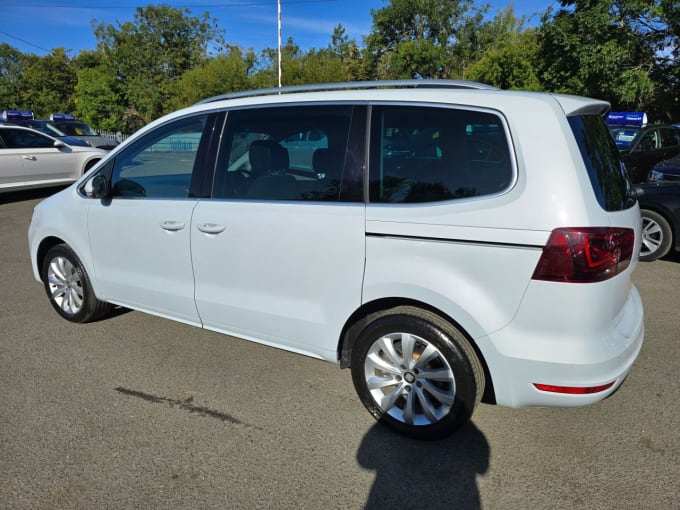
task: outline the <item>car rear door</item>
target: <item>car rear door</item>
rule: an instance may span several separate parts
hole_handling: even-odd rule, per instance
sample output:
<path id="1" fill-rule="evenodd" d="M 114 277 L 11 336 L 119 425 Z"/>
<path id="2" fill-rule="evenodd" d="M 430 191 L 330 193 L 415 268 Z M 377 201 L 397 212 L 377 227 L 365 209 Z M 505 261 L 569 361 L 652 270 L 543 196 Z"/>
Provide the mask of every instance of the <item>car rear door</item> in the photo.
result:
<path id="1" fill-rule="evenodd" d="M 218 161 L 212 198 L 197 203 L 192 220 L 191 247 L 194 268 L 196 304 L 204 327 L 335 361 L 339 336 L 345 321 L 360 305 L 365 253 L 365 209 L 362 192 L 363 142 L 365 111 L 348 107 L 316 106 L 312 108 L 291 107 L 245 110 L 229 113 Z M 313 162 L 313 170 L 295 166 L 302 154 L 289 154 L 296 146 L 283 147 L 280 142 L 313 129 L 319 130 L 328 142 L 307 159 Z"/>

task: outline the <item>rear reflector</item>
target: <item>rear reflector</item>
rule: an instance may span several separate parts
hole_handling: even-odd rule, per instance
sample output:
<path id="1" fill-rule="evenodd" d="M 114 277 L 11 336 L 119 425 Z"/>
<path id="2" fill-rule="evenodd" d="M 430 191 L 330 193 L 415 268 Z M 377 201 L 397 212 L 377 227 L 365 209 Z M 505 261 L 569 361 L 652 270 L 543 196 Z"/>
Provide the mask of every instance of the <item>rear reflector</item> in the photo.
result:
<path id="1" fill-rule="evenodd" d="M 579 395 L 599 393 L 612 387 L 615 382 L 612 382 L 607 384 L 591 387 L 573 387 L 549 385 L 534 383 L 534 385 L 538 390 L 547 392 Z"/>
<path id="2" fill-rule="evenodd" d="M 587 227 L 583 228 L 560 228 L 553 230 L 540 258 L 532 278 L 537 280 L 578 283 L 587 283 L 603 281 L 613 277 L 625 270 L 630 264 L 634 249 L 634 230 L 623 228 L 599 227 Z"/>

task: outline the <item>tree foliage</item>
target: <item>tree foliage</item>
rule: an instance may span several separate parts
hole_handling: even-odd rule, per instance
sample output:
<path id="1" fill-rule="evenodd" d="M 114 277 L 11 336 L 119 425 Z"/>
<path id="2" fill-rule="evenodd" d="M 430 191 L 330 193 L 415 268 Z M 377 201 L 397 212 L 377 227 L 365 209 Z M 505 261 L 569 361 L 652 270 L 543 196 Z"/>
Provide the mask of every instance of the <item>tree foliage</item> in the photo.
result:
<path id="1" fill-rule="evenodd" d="M 187 71 L 207 62 L 211 45 L 220 50 L 223 43 L 222 33 L 207 13 L 200 18 L 189 16 L 189 9 L 176 9 L 165 5 L 149 6 L 145 8 L 137 7 L 133 22 L 126 22 L 117 26 L 100 24 L 95 27 L 94 32 L 98 42 L 97 49 L 103 56 L 103 66 L 120 84 L 113 89 L 119 96 L 119 102 L 125 105 L 125 122 L 133 127 L 149 122 L 168 111 L 177 83 Z"/>
<path id="2" fill-rule="evenodd" d="M 661 21 L 658 17 L 658 2 L 638 0 L 563 0 L 557 13 L 549 19 L 545 17 L 539 31 L 541 78 L 547 89 L 557 91 L 598 97 L 609 100 L 624 109 L 648 109 L 654 106 L 657 91 L 653 78 L 663 38 L 659 29 Z"/>
<path id="3" fill-rule="evenodd" d="M 680 120 L 680 12 L 676 0 L 561 0 L 534 25 L 515 15 L 511 7 L 494 14 L 473 0 L 388 0 L 383 8 L 372 11 L 372 28 L 361 44 L 349 38 L 342 24 L 335 27 L 326 48 L 301 49 L 290 37 L 282 47 L 282 85 L 377 79 L 416 78 L 453 78 L 479 81 L 507 89 L 543 90 L 591 96 L 609 100 L 615 109 L 645 109 L 653 119 Z M 71 57 L 64 48 L 56 48 L 44 56 L 22 53 L 7 44 L 0 44 L 0 108 L 31 109 L 40 117 L 55 111 L 71 111 L 98 128 L 131 132 L 165 113 L 213 95 L 253 88 L 275 87 L 278 82 L 278 50 L 274 48 L 254 49 L 226 43 L 216 21 L 207 14 L 194 18 L 189 11 L 161 4 L 137 8 L 133 21 L 111 25 L 93 23 L 98 47 Z"/>

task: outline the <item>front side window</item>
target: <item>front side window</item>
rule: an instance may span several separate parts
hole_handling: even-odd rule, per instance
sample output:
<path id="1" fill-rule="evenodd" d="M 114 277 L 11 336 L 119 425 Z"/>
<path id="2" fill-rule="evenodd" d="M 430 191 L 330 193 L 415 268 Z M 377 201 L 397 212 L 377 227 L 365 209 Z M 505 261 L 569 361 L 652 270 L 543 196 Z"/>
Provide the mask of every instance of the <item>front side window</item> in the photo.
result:
<path id="1" fill-rule="evenodd" d="M 54 140 L 41 134 L 21 129 L 10 129 L 2 131 L 5 144 L 7 148 L 25 149 L 46 148 L 50 148 L 54 147 Z"/>
<path id="2" fill-rule="evenodd" d="M 503 122 L 499 116 L 491 113 L 444 108 L 381 106 L 373 108 L 371 134 L 370 173 L 370 201 L 381 203 L 417 203 L 442 201 L 500 193 L 509 187 L 513 179 L 513 170 L 508 142 Z"/>
<path id="3" fill-rule="evenodd" d="M 111 182 L 112 196 L 117 197 L 182 198 L 188 198 L 196 159 L 203 134 L 207 116 L 203 115 L 177 121 L 151 132 L 130 146 L 116 158 L 112 174 Z"/>
<path id="4" fill-rule="evenodd" d="M 658 130 L 654 129 L 649 131 L 643 135 L 638 146 L 637 151 L 643 152 L 647 152 L 661 148 L 661 138 Z"/>
<path id="5" fill-rule="evenodd" d="M 680 130 L 672 128 L 661 128 L 662 147 L 667 148 L 675 147 L 680 145 Z"/>
<path id="6" fill-rule="evenodd" d="M 350 128 L 354 109 L 350 106 L 331 106 L 317 105 L 312 107 L 277 107 L 237 110 L 227 113 L 227 125 L 220 149 L 212 196 L 218 198 L 257 200 L 357 201 L 361 199 L 361 175 L 345 171 L 345 167 L 353 167 L 351 153 L 348 157 Z"/>

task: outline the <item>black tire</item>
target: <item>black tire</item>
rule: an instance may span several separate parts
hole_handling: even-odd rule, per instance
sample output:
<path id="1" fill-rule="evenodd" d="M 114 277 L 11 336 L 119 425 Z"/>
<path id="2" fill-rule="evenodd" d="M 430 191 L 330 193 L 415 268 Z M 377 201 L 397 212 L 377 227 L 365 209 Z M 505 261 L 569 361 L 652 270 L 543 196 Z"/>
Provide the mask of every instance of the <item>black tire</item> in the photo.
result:
<path id="1" fill-rule="evenodd" d="M 356 392 L 367 410 L 380 422 L 399 433 L 418 439 L 438 439 L 449 435 L 469 420 L 484 391 L 484 373 L 476 353 L 463 333 L 458 329 L 435 314 L 416 308 L 403 306 L 377 314 L 361 332 L 353 346 L 351 358 L 352 377 Z"/>
<path id="2" fill-rule="evenodd" d="M 668 254 L 672 246 L 673 240 L 673 235 L 671 227 L 667 220 L 661 215 L 651 210 L 641 209 L 642 221 L 642 242 L 639 259 L 646 262 L 653 261 L 663 257 Z"/>
<path id="3" fill-rule="evenodd" d="M 78 257 L 66 244 L 55 246 L 48 250 L 43 262 L 41 275 L 48 298 L 51 304 L 60 316 L 69 321 L 77 323 L 83 323 L 90 322 L 107 314 L 111 311 L 111 304 L 98 300 L 93 291 L 89 277 Z"/>

